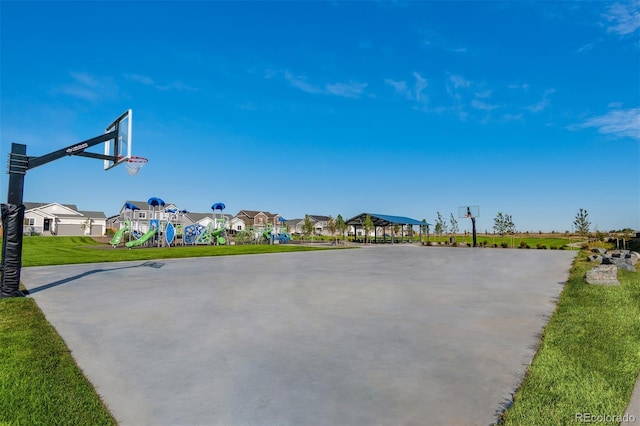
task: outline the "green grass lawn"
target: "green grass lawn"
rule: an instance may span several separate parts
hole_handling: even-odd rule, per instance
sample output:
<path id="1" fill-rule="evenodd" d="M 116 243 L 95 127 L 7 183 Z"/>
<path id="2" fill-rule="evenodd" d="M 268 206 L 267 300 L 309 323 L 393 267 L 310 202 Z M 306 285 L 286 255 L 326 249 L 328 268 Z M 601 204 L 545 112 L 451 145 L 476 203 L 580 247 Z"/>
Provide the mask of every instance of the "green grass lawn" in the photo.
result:
<path id="1" fill-rule="evenodd" d="M 107 425 L 116 424 L 91 385 L 76 364 L 64 342 L 45 318 L 33 299 L 28 298 L 0 299 L 0 425 Z"/>
<path id="2" fill-rule="evenodd" d="M 586 254 L 581 252 L 571 271 L 570 277 L 560 297 L 556 310 L 544 330 L 541 344 L 511 407 L 504 413 L 503 420 L 505 425 L 576 424 L 576 413 L 588 413 L 592 415 L 622 416 L 629 402 L 636 379 L 640 371 L 640 274 L 619 270 L 620 286 L 600 286 L 587 284 L 584 280 L 584 274 L 594 265 L 585 261 Z"/>
<path id="3" fill-rule="evenodd" d="M 182 246 L 166 248 L 112 248 L 109 244 L 99 243 L 88 237 L 24 237 L 23 242 L 23 250 L 22 263 L 24 267 L 66 264 L 143 260 L 195 257 L 268 253 L 330 249 L 327 247 L 313 247 L 282 244 L 268 245 L 198 246 Z"/>

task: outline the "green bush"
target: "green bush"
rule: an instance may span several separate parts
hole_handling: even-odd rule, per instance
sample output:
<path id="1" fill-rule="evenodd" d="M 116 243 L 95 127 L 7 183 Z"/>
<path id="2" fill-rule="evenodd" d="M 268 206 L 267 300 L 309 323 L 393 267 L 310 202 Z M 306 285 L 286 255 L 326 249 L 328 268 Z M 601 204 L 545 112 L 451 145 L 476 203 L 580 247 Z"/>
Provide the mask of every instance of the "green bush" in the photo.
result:
<path id="1" fill-rule="evenodd" d="M 519 247 L 520 248 L 525 248 L 527 247 L 527 243 L 523 241 L 521 241 Z"/>
<path id="2" fill-rule="evenodd" d="M 503 242 L 499 245 L 503 248 L 508 248 L 509 246 L 507 242 Z"/>

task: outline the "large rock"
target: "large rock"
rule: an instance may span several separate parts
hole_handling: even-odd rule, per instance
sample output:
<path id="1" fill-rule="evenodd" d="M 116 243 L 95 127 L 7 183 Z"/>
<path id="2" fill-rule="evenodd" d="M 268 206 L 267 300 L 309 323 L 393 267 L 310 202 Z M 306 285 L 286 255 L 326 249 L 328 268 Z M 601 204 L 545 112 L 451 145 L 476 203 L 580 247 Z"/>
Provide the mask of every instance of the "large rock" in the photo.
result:
<path id="1" fill-rule="evenodd" d="M 591 252 L 598 254 L 603 254 L 607 252 L 607 250 L 603 248 L 593 248 L 592 247 Z"/>
<path id="2" fill-rule="evenodd" d="M 586 273 L 586 282 L 590 284 L 609 285 L 619 285 L 620 283 L 617 278 L 617 274 L 618 268 L 616 265 L 600 265 L 595 267 Z"/>
<path id="3" fill-rule="evenodd" d="M 592 262 L 601 263 L 602 261 L 602 256 L 594 254 L 587 257 L 587 261 Z"/>

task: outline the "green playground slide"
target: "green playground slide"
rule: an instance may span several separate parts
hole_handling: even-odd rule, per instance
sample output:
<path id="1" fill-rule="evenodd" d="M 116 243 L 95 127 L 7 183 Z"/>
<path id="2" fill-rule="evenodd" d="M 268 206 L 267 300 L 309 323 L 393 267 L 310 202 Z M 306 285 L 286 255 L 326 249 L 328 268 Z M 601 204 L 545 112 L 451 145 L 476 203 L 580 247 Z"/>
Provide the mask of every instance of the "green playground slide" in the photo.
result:
<path id="1" fill-rule="evenodd" d="M 226 243 L 226 239 L 220 234 L 223 234 L 226 229 L 225 227 L 220 227 L 222 228 L 218 228 L 211 233 L 211 234 L 216 240 L 219 245 L 223 245 Z"/>
<path id="2" fill-rule="evenodd" d="M 154 227 L 138 239 L 125 243 L 126 247 L 131 248 L 137 246 L 139 246 L 143 244 L 153 237 L 157 232 L 157 228 Z"/>
<path id="3" fill-rule="evenodd" d="M 117 231 L 110 242 L 111 245 L 115 247 L 116 246 L 120 243 L 125 232 L 128 232 L 130 229 L 130 221 L 129 220 L 125 221 L 124 226 Z"/>

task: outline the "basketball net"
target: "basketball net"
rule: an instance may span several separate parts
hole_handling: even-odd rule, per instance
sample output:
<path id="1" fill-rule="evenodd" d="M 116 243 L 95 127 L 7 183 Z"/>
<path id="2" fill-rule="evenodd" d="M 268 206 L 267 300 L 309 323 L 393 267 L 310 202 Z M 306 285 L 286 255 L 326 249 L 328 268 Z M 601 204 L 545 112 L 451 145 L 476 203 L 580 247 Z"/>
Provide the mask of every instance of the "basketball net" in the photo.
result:
<path id="1" fill-rule="evenodd" d="M 131 176 L 137 175 L 140 169 L 148 162 L 147 158 L 136 156 L 132 156 L 126 160 L 126 165 L 127 173 Z"/>

